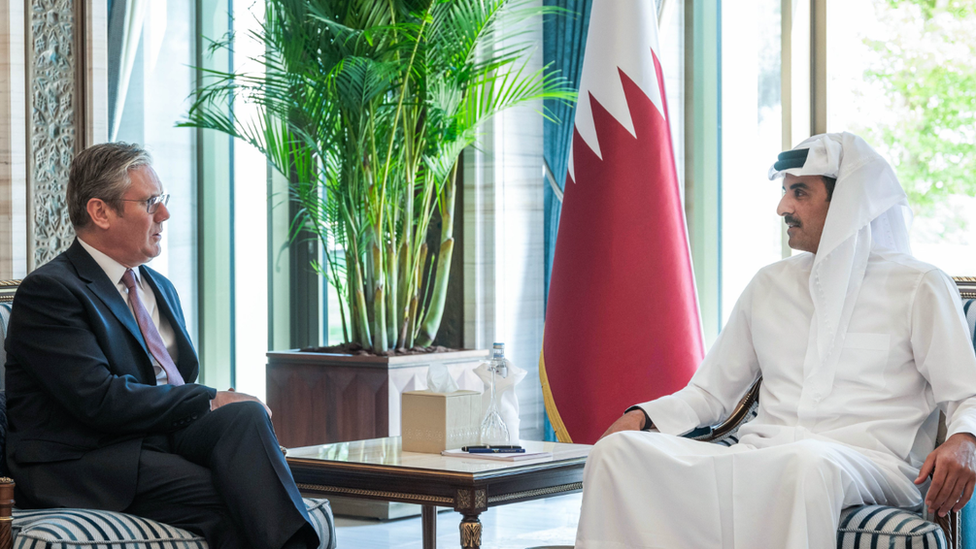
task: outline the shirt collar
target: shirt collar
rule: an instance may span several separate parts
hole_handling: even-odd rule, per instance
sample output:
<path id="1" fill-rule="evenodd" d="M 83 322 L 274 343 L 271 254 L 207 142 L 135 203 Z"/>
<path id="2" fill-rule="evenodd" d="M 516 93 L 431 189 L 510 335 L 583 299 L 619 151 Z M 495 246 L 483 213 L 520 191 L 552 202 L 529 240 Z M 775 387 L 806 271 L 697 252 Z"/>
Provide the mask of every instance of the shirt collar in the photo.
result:
<path id="1" fill-rule="evenodd" d="M 79 236 L 78 240 L 82 246 L 92 257 L 105 273 L 112 282 L 117 285 L 121 283 L 121 280 L 127 268 L 99 250 L 95 248 L 86 242 Z M 141 285 L 141 278 L 139 269 L 137 268 L 132 270 L 135 276 L 135 281 L 137 285 Z"/>

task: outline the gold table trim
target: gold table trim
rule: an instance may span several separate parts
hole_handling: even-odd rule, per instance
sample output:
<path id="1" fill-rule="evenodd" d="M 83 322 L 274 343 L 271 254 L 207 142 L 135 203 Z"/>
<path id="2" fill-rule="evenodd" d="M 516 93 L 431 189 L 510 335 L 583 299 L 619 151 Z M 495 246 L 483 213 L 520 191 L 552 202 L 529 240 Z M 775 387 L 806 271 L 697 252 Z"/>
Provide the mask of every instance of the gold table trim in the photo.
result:
<path id="1" fill-rule="evenodd" d="M 511 493 L 488 497 L 488 505 L 491 505 L 528 497 L 533 498 L 582 490 L 582 481 L 573 483 L 538 489 Z"/>
<path id="2" fill-rule="evenodd" d="M 454 498 L 395 492 L 370 490 L 311 484 L 298 483 L 297 486 L 300 491 L 308 491 L 323 492 L 338 495 L 377 497 L 387 499 L 404 499 L 431 504 L 440 504 L 446 507 L 454 507 Z"/>

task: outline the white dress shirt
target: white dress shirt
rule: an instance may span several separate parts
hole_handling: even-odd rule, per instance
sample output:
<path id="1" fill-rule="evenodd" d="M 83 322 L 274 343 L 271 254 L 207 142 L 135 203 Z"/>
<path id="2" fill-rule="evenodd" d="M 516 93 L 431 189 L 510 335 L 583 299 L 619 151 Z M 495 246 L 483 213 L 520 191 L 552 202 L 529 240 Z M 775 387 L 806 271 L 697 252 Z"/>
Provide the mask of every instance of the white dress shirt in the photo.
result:
<path id="1" fill-rule="evenodd" d="M 156 296 L 148 282 L 143 279 L 139 269 L 135 268 L 133 272 L 135 276 L 136 287 L 139 297 L 153 321 L 174 363 L 178 363 L 178 349 L 174 330 L 169 321 L 161 315 L 156 300 Z M 131 302 L 128 298 L 128 289 L 121 280 L 127 268 L 110 257 L 87 243 L 80 236 L 78 239 L 81 244 L 114 283 L 123 299 L 129 306 L 135 317 Z M 157 385 L 168 384 L 168 377 L 165 371 L 150 353 L 156 379 Z"/>

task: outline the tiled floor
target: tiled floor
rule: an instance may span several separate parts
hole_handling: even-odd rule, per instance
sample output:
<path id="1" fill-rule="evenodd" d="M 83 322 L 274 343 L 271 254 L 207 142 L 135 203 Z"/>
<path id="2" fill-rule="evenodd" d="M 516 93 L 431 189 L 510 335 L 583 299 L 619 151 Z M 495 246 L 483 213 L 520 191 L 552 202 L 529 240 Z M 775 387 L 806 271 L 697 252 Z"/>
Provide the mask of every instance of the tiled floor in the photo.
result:
<path id="1" fill-rule="evenodd" d="M 573 545 L 580 513 L 581 493 L 491 508 L 480 517 L 483 526 L 482 547 L 486 549 L 524 549 L 538 546 Z M 336 518 L 338 549 L 420 549 L 422 545 L 421 521 L 420 516 L 384 522 L 340 517 Z M 437 545 L 439 549 L 451 549 L 459 547 L 459 532 L 458 527 L 461 517 L 457 512 L 438 512 L 437 529 Z"/>

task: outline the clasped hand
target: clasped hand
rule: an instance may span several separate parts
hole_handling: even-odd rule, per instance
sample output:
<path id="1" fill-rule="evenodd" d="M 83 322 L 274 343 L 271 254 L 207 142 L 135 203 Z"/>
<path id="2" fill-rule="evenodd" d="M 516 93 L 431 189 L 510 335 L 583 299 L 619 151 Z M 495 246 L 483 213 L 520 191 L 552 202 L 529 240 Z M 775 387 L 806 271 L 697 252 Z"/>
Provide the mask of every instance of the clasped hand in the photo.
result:
<path id="1" fill-rule="evenodd" d="M 921 484 L 931 475 L 932 481 L 926 496 L 925 505 L 934 514 L 943 517 L 951 510 L 956 512 L 962 509 L 972 496 L 976 479 L 976 437 L 967 433 L 957 433 L 950 437 L 941 445 L 931 452 L 922 466 L 914 484 Z"/>
<path id="2" fill-rule="evenodd" d="M 273 415 L 270 409 L 266 404 L 256 397 L 244 393 L 236 392 L 234 388 L 230 388 L 226 391 L 218 391 L 211 402 L 211 412 L 222 406 L 236 402 L 251 401 L 255 401 L 261 403 L 264 407 L 269 417 Z"/>

